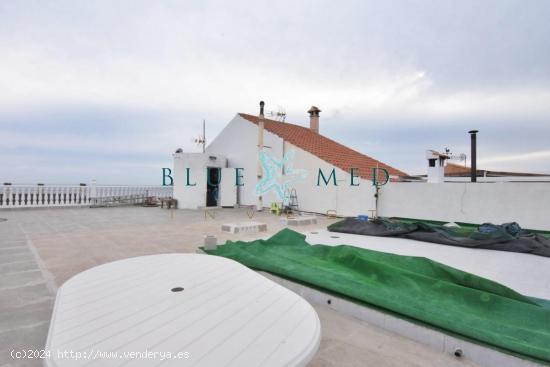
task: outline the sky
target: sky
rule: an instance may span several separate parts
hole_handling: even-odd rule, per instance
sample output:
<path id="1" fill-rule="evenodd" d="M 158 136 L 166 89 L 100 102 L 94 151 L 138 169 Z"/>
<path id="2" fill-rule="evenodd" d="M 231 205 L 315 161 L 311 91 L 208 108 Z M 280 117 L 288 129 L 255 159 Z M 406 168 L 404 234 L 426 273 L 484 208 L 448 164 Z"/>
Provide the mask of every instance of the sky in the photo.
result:
<path id="1" fill-rule="evenodd" d="M 102 184 L 162 184 L 161 167 L 172 167 L 172 153 L 178 148 L 191 152 L 202 149 L 193 142 L 202 131 L 202 119 L 206 120 L 208 142 L 239 112 L 258 114 L 258 101 L 266 100 L 266 111 L 286 110 L 288 122 L 308 126 L 308 109 L 312 104 L 321 108 L 320 133 L 413 175 L 426 173 L 425 150 L 449 148 L 456 156 L 469 152 L 469 130 L 478 129 L 478 167 L 484 169 L 550 173 L 550 1 L 465 0 L 461 1 L 284 1 L 56 1 L 0 0 L 0 182 L 25 183 L 89 183 L 93 179 Z"/>

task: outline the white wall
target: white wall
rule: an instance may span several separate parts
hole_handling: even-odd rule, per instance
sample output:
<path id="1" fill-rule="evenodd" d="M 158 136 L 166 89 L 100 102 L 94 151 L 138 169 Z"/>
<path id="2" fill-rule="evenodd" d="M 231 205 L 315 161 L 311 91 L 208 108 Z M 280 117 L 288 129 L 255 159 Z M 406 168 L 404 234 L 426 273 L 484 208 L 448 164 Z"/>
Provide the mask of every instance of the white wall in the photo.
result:
<path id="1" fill-rule="evenodd" d="M 329 210 L 336 210 L 339 215 L 347 216 L 366 215 L 370 215 L 369 209 L 375 209 L 375 200 L 374 195 L 375 191 L 371 181 L 356 178 L 354 183 L 359 183 L 359 186 L 351 186 L 349 173 L 335 167 L 312 154 L 297 147 L 290 143 L 285 142 L 285 152 L 291 149 L 295 150 L 294 168 L 299 169 L 305 169 L 309 172 L 306 180 L 293 182 L 290 186 L 296 189 L 300 210 L 325 214 Z M 333 168 L 335 169 L 338 186 L 333 186 L 332 179 L 327 186 L 321 179 L 320 186 L 317 186 L 318 168 L 322 169 L 327 180 Z"/>
<path id="2" fill-rule="evenodd" d="M 382 187 L 379 202 L 379 214 L 383 216 L 407 217 L 412 218 L 475 223 L 492 222 L 497 224 L 513 221 L 518 222 L 523 228 L 550 230 L 550 183 L 516 183 L 448 183 L 440 184 L 418 183 L 393 183 Z"/>
<path id="3" fill-rule="evenodd" d="M 257 150 L 258 126 L 236 115 L 212 142 L 206 149 L 206 153 L 221 154 L 226 155 L 228 167 L 234 168 L 239 167 L 244 168 L 242 182 L 244 186 L 239 188 L 239 204 L 244 205 L 256 205 L 257 198 L 255 194 L 255 188 L 257 181 L 257 159 L 258 155 Z M 283 140 L 276 135 L 264 130 L 264 142 L 265 150 L 268 154 L 277 159 L 282 159 L 283 151 Z M 265 207 L 269 206 L 271 202 L 280 201 L 274 194 L 264 195 L 263 202 Z"/>
<path id="4" fill-rule="evenodd" d="M 336 167 L 338 186 L 328 185 L 316 186 L 318 169 L 322 168 L 327 178 L 334 167 L 310 153 L 298 148 L 266 130 L 264 134 L 264 143 L 266 151 L 273 157 L 279 160 L 283 158 L 284 153 L 291 149 L 295 150 L 294 167 L 298 169 L 306 169 L 309 173 L 307 179 L 302 182 L 294 182 L 290 186 L 296 188 L 300 210 L 325 213 L 329 210 L 336 210 L 339 215 L 348 215 L 369 214 L 369 209 L 375 209 L 374 190 L 370 181 L 359 180 L 360 187 L 351 187 L 349 174 Z M 256 205 L 255 191 L 257 168 L 257 126 L 241 117 L 237 114 L 206 149 L 207 153 L 216 154 L 223 154 L 227 159 L 227 167 L 244 167 L 243 187 L 239 187 L 239 205 Z M 273 192 L 264 196 L 264 206 L 268 207 L 271 202 L 278 202 L 282 201 Z"/>
<path id="5" fill-rule="evenodd" d="M 178 208 L 183 209 L 195 209 L 206 205 L 207 177 L 207 167 L 217 167 L 222 168 L 226 167 L 227 162 L 225 157 L 221 155 L 217 155 L 206 153 L 174 153 L 174 167 L 173 171 L 174 187 L 174 198 L 178 200 Z M 186 186 L 187 180 L 187 173 L 186 168 L 190 168 L 190 184 L 196 183 L 196 186 Z M 210 159 L 214 157 L 217 159 Z"/>

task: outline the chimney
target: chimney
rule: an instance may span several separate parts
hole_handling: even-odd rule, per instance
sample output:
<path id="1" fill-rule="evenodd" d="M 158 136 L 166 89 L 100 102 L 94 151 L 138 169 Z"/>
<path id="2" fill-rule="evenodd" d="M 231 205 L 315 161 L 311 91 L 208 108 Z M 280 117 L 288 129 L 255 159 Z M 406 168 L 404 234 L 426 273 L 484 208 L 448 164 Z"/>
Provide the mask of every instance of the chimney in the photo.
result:
<path id="1" fill-rule="evenodd" d="M 472 130 L 468 132 L 470 134 L 471 138 L 471 182 L 476 182 L 477 180 L 477 136 L 478 130 Z"/>
<path id="2" fill-rule="evenodd" d="M 426 159 L 428 160 L 427 183 L 445 183 L 445 161 L 450 158 L 448 154 L 442 154 L 436 151 L 432 150 L 426 150 Z"/>
<path id="3" fill-rule="evenodd" d="M 259 104 L 260 106 L 260 112 L 258 118 L 258 138 L 257 173 L 257 178 L 258 184 L 262 180 L 263 176 L 263 171 L 261 163 L 260 156 L 264 148 L 264 110 L 265 102 L 261 100 Z M 257 197 L 257 211 L 263 211 L 263 199 L 261 195 Z"/>
<path id="4" fill-rule="evenodd" d="M 319 114 L 321 111 L 318 107 L 314 106 L 313 106 L 307 111 L 310 115 L 310 129 L 316 133 L 319 133 Z"/>
<path id="5" fill-rule="evenodd" d="M 258 138 L 257 142 L 258 146 L 258 155 L 263 150 L 264 146 L 264 130 L 265 126 L 264 119 L 264 109 L 265 103 L 264 101 L 260 101 L 260 112 L 258 118 Z M 261 179 L 262 171 L 261 166 L 259 162 L 258 163 L 258 177 L 260 177 Z"/>

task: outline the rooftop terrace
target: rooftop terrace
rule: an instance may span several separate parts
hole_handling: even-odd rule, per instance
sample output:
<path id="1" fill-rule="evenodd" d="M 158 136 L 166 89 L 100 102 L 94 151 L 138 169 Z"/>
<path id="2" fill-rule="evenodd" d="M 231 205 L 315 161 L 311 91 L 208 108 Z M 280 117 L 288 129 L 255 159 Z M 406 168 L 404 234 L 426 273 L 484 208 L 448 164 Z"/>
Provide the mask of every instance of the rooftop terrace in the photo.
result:
<path id="1" fill-rule="evenodd" d="M 130 207 L 117 208 L 31 209 L 0 211 L 0 218 L 8 219 L 0 223 L 0 366 L 41 366 L 40 360 L 15 360 L 10 357 L 11 349 L 43 349 L 47 334 L 56 290 L 65 281 L 76 274 L 94 266 L 123 258 L 160 253 L 181 252 L 196 252 L 206 234 L 216 234 L 219 244 L 229 239 L 251 239 L 260 236 L 256 233 L 232 234 L 221 231 L 221 223 L 249 220 L 245 209 L 224 209 L 216 211 L 215 218 L 205 217 L 201 210 L 162 210 L 158 208 Z M 314 305 L 322 324 L 322 345 L 310 366 L 473 366 L 469 362 L 455 359 L 451 356 L 359 320 L 341 314 L 323 305 Z M 278 217 L 265 213 L 257 213 L 253 219 L 268 223 L 268 234 L 274 233 L 283 228 Z M 324 228 L 333 221 L 321 216 L 317 224 L 299 227 L 304 230 Z"/>

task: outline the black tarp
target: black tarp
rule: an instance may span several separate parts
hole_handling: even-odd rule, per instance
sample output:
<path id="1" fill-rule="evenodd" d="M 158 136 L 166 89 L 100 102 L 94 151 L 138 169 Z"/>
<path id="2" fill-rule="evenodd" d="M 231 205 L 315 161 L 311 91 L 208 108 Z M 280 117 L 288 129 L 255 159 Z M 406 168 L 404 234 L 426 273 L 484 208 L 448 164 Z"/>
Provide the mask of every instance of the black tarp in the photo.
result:
<path id="1" fill-rule="evenodd" d="M 541 256 L 550 257 L 550 240 L 541 234 L 522 229 L 517 223 L 507 223 L 500 225 L 485 223 L 476 227 L 445 226 L 421 222 L 406 222 L 384 218 L 380 218 L 370 221 L 366 221 L 353 218 L 348 218 L 328 226 L 328 231 L 335 232 L 375 236 L 387 236 L 404 238 L 447 245 L 524 253 L 529 253 Z"/>

